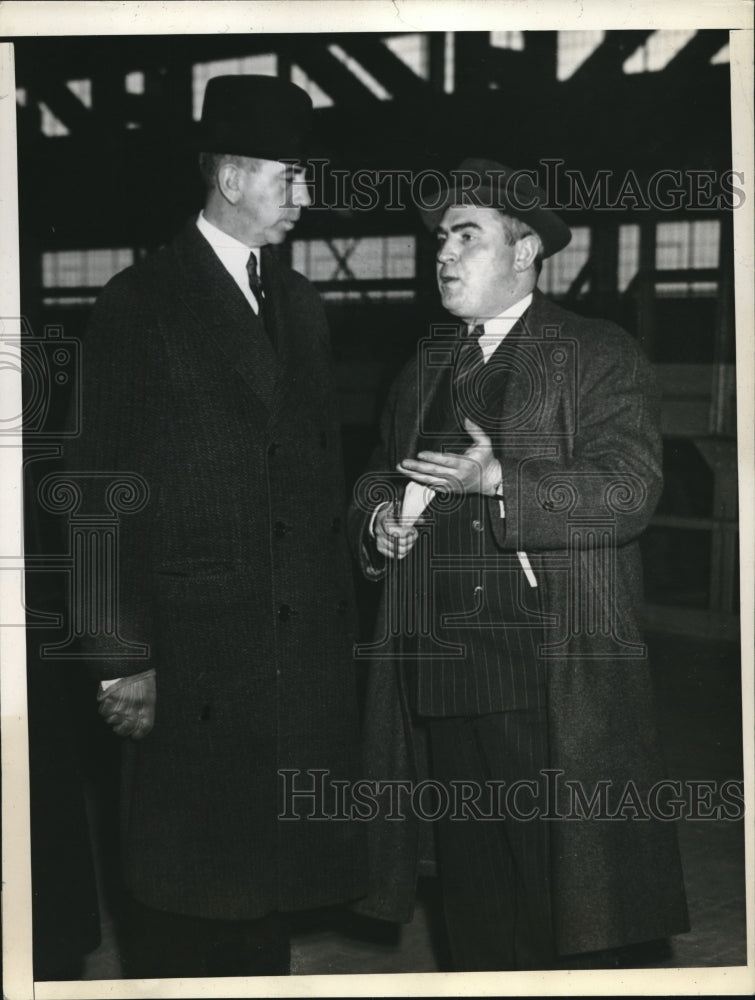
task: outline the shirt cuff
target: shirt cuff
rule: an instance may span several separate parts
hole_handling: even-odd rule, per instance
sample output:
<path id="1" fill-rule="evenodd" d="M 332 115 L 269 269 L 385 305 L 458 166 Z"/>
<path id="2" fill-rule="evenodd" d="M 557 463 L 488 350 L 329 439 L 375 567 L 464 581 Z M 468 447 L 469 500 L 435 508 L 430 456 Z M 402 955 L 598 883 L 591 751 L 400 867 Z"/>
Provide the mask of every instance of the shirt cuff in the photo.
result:
<path id="1" fill-rule="evenodd" d="M 377 515 L 380 510 L 390 505 L 391 501 L 383 501 L 374 509 L 369 522 L 368 529 L 370 536 L 375 539 L 374 526 Z"/>

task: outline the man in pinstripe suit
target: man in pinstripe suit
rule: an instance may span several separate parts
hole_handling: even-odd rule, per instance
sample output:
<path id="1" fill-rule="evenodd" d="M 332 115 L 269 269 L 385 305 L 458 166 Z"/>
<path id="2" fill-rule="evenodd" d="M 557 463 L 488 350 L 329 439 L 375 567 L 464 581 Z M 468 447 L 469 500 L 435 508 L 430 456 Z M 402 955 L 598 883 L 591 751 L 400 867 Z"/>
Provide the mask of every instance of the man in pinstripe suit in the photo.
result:
<path id="1" fill-rule="evenodd" d="M 385 692 L 396 675 L 406 718 L 422 719 L 429 744 L 429 774 L 457 795 L 436 824 L 438 864 L 453 966 L 457 971 L 548 968 L 559 954 L 608 948 L 687 929 L 676 845 L 658 825 L 625 824 L 623 833 L 591 823 L 552 826 L 540 820 L 550 806 L 544 772 L 568 764 L 580 779 L 645 780 L 660 774 L 644 650 L 636 636 L 639 570 L 635 543 L 660 493 L 659 438 L 650 367 L 629 337 L 611 324 L 581 319 L 553 306 L 535 289 L 541 261 L 569 243 L 570 229 L 543 205 L 544 195 L 528 178 L 492 161 L 467 160 L 437 209 L 422 214 L 437 238 L 437 279 L 444 308 L 461 323 L 432 332 L 394 386 L 383 419 L 383 444 L 372 466 L 395 493 L 394 501 L 362 508 L 353 518 L 365 575 L 388 578 L 384 638 L 375 645 L 384 658 L 373 672 L 367 722 L 369 742 L 393 747 Z M 613 516 L 609 533 L 583 545 L 611 565 L 603 578 L 563 572 L 581 544 L 573 539 L 603 530 Z M 402 878 L 373 862 L 373 905 L 361 910 L 392 918 L 390 898 Z M 620 510 L 605 499 L 624 487 L 633 495 Z M 621 885 L 623 865 L 641 888 L 635 899 L 631 882 Z M 589 615 L 609 624 L 605 629 L 581 626 Z M 576 535 L 569 515 L 579 508 L 582 536 Z M 500 792 L 517 788 L 502 814 Z M 410 857 L 401 850 L 383 850 L 382 859 Z"/>

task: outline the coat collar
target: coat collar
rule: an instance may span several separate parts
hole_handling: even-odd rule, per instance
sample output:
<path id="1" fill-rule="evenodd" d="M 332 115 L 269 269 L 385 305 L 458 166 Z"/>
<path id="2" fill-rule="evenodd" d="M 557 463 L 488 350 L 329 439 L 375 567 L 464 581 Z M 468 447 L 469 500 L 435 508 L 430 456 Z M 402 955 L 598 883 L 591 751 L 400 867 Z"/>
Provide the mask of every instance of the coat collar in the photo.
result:
<path id="1" fill-rule="evenodd" d="M 197 317 L 208 336 L 211 349 L 219 350 L 269 410 L 274 404 L 282 374 L 282 363 L 272 346 L 259 320 L 207 241 L 199 231 L 193 219 L 184 226 L 173 245 L 179 263 L 182 279 L 180 293 L 186 305 Z M 265 257 L 265 281 L 266 295 L 269 284 L 274 301 L 278 296 L 275 262 Z M 274 303 L 272 311 L 274 316 L 279 309 Z"/>

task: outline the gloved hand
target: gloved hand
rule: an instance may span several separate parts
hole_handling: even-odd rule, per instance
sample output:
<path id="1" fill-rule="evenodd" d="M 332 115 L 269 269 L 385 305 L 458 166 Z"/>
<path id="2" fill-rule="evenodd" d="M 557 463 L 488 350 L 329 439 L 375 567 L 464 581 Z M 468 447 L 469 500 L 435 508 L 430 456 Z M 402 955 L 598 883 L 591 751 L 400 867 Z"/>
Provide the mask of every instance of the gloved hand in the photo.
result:
<path id="1" fill-rule="evenodd" d="M 120 736 L 130 736 L 136 740 L 144 738 L 153 729 L 156 703 L 156 673 L 154 668 L 141 673 L 121 678 L 104 689 L 100 689 L 97 696 L 99 706 L 98 711 L 113 728 L 114 732 Z"/>

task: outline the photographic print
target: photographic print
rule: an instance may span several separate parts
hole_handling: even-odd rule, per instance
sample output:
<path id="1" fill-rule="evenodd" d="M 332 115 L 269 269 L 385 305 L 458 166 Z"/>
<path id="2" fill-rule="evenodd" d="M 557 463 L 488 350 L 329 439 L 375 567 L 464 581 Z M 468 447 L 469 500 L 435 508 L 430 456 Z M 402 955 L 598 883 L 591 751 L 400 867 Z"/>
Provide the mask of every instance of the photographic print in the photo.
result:
<path id="1" fill-rule="evenodd" d="M 752 558 L 752 7 L 735 3 L 286 3 L 18 3 L 0 8 L 3 162 L 2 369 L 2 650 L 4 994 L 10 997 L 356 995 L 739 993 L 753 988 L 752 917 L 745 854 L 752 844 Z"/>

